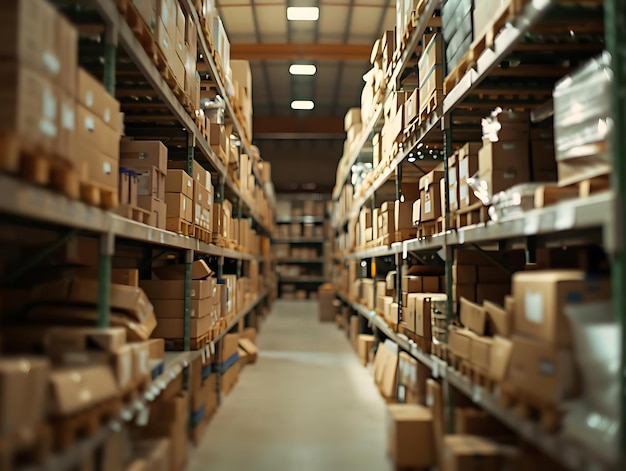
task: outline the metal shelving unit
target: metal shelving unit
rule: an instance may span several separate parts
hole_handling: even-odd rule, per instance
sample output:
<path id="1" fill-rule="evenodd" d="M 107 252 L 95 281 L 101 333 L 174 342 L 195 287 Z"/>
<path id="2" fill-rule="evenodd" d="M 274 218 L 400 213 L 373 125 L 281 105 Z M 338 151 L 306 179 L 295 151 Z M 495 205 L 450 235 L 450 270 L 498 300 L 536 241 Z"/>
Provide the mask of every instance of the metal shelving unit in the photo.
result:
<path id="1" fill-rule="evenodd" d="M 394 342 L 403 350 L 429 368 L 433 378 L 439 378 L 453 386 L 474 402 L 478 406 L 482 407 L 505 424 L 519 435 L 571 471 L 595 470 L 600 471 L 611 469 L 608 465 L 589 451 L 557 434 L 546 433 L 535 421 L 520 418 L 514 411 L 501 405 L 493 393 L 473 383 L 438 357 L 421 351 L 417 345 L 403 335 L 397 333 L 389 327 L 381 316 L 359 303 L 352 301 L 339 293 L 339 298 L 367 320 L 369 325 L 376 329 Z"/>
<path id="2" fill-rule="evenodd" d="M 562 201 L 553 205 L 518 213 L 497 221 L 490 221 L 385 246 L 354 250 L 344 249 L 334 257 L 339 264 L 360 261 L 360 276 L 379 275 L 380 265 L 389 265 L 389 257 L 395 257 L 396 283 L 400 278 L 404 261 L 410 257 L 422 260 L 434 251 L 445 261 L 447 295 L 451 301 L 451 271 L 454 248 L 466 245 L 501 246 L 523 243 L 533 247 L 538 243 L 565 245 L 582 241 L 601 243 L 612 259 L 613 294 L 616 317 L 625 336 L 626 326 L 622 314 L 626 305 L 626 256 L 626 233 L 623 229 L 623 209 L 626 205 L 626 193 L 623 188 L 626 177 L 626 166 L 621 158 L 614 158 L 611 189 L 588 197 Z M 475 101 L 469 97 L 484 88 L 501 64 L 534 29 L 542 26 L 542 21 L 564 20 L 551 14 L 559 8 L 572 7 L 569 1 L 565 7 L 556 0 L 546 0 L 541 2 L 516 2 L 517 16 L 509 20 L 476 60 L 476 64 L 463 74 L 430 116 L 418 126 L 391 161 L 366 188 L 357 190 L 347 214 L 335 214 L 332 220 L 335 231 L 342 234 L 347 223 L 359 216 L 361 208 L 377 207 L 376 192 L 390 193 L 384 185 L 396 176 L 396 200 L 401 192 L 402 165 L 415 149 L 441 138 L 445 155 L 445 169 L 454 144 L 470 140 L 454 135 L 453 115 L 465 124 Z M 370 309 L 340 293 L 338 297 L 367 320 L 370 327 L 397 343 L 399 347 L 430 368 L 434 378 L 441 378 L 512 429 L 521 437 L 570 470 L 615 470 L 594 451 L 569 441 L 559 434 L 547 434 L 535 421 L 521 418 L 500 403 L 496 395 L 476 385 L 446 364 L 443 360 L 420 351 L 414 343 L 388 326 L 383 318 Z M 613 117 L 616 131 L 612 135 L 614 156 L 620 156 L 626 143 L 626 105 L 624 56 L 621 51 L 626 43 L 626 28 L 622 25 L 626 6 L 614 0 L 604 0 L 605 43 L 600 43 L 598 50 L 604 45 L 613 58 L 614 84 Z M 406 58 L 412 55 L 423 33 L 419 25 L 408 40 L 408 45 L 394 73 L 396 80 L 407 66 Z M 536 106 L 531 115 L 534 123 L 553 115 L 552 102 Z M 441 4 L 441 0 L 430 0 L 420 18 L 421 25 Z M 348 179 L 347 175 L 333 189 L 333 200 L 339 200 Z M 622 407 L 620 422 L 621 431 L 626 427 L 626 407 Z M 621 433 L 622 454 L 626 449 L 626 433 Z M 626 364 L 626 349 L 622 348 L 621 371 Z M 622 394 L 626 389 L 626 379 L 620 375 Z M 507 107 L 507 98 L 500 98 L 497 105 Z M 360 151 L 357 147 L 351 155 L 358 156 Z M 446 217 L 450 218 L 448 201 Z M 399 298 L 400 315 L 403 303 Z M 506 96 L 506 86 L 501 92 Z"/>
<path id="3" fill-rule="evenodd" d="M 145 393 L 139 398 L 124 406 L 118 417 L 103 427 L 95 434 L 87 439 L 81 441 L 63 453 L 53 454 L 41 466 L 30 466 L 22 469 L 26 471 L 69 471 L 76 468 L 87 456 L 91 455 L 103 444 L 110 434 L 119 429 L 121 424 L 137 420 L 143 415 L 148 414 L 151 403 L 156 400 L 166 388 L 168 384 L 177 378 L 189 365 L 193 361 L 199 357 L 209 358 L 215 355 L 215 344 L 246 315 L 270 293 L 267 289 L 237 314 L 229 323 L 225 331 L 204 348 L 200 350 L 183 352 L 167 352 L 163 372 L 152 380 Z"/>
<path id="4" fill-rule="evenodd" d="M 276 244 L 320 244 L 325 242 L 325 238 L 307 238 L 299 237 L 301 238 L 278 239 L 273 239 L 272 242 Z"/>

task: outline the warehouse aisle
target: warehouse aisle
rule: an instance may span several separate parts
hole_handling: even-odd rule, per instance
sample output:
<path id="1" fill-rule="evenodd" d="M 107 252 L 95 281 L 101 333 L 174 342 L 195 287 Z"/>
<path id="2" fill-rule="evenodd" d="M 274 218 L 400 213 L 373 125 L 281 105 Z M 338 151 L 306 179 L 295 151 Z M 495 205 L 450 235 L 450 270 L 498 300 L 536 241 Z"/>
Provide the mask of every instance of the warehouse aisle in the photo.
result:
<path id="1" fill-rule="evenodd" d="M 379 471 L 392 470 L 385 449 L 385 407 L 369 373 L 360 365 L 345 336 L 333 323 L 318 323 L 317 302 L 277 301 L 272 313 L 262 327 L 258 340 L 260 355 L 256 364 L 245 368 L 234 391 L 227 396 L 207 430 L 203 442 L 191 456 L 189 471 L 266 471 L 329 471 L 342 470 Z"/>

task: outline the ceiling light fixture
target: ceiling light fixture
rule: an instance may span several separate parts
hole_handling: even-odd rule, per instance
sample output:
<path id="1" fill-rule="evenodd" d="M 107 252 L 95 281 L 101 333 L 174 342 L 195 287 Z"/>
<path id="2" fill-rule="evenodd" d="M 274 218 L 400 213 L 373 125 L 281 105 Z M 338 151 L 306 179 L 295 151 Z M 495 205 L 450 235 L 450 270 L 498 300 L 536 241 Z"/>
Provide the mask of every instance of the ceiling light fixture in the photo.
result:
<path id="1" fill-rule="evenodd" d="M 295 100 L 291 102 L 291 108 L 294 110 L 312 110 L 314 107 L 314 102 L 310 100 Z"/>
<path id="2" fill-rule="evenodd" d="M 315 75 L 316 71 L 316 66 L 311 64 L 292 64 L 289 68 L 289 73 L 292 75 Z"/>
<path id="3" fill-rule="evenodd" d="M 319 18 L 319 7 L 287 7 L 287 19 L 291 21 L 317 21 Z"/>

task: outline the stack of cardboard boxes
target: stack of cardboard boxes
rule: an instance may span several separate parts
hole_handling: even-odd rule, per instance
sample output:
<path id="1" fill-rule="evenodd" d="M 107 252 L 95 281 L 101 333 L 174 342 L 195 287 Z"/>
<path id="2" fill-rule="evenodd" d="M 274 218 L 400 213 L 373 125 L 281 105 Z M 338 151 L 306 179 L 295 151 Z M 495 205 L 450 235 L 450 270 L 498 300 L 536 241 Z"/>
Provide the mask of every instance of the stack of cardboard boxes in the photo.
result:
<path id="1" fill-rule="evenodd" d="M 441 105 L 443 100 L 443 82 L 442 45 L 443 39 L 441 34 L 434 34 L 425 45 L 423 53 L 420 57 L 418 65 L 419 69 L 420 84 L 419 91 L 419 101 L 420 119 L 433 112 L 436 105 Z"/>
<path id="2" fill-rule="evenodd" d="M 173 341 L 182 339 L 184 335 L 183 329 L 184 303 L 184 278 L 185 274 L 184 265 L 172 265 L 152 269 L 158 280 L 141 280 L 140 285 L 150 294 L 158 321 L 153 337 L 167 339 Z M 219 320 L 221 313 L 215 279 L 209 277 L 213 274 L 204 261 L 200 260 L 192 263 L 192 285 L 190 315 L 190 338 L 199 340 L 206 336 L 213 327 Z"/>
<path id="3" fill-rule="evenodd" d="M 193 222 L 194 210 L 193 206 L 194 186 L 194 180 L 184 170 L 174 169 L 168 169 L 166 179 L 165 192 L 165 199 L 167 210 L 166 228 L 171 231 L 190 235 L 194 232 L 189 229 Z"/>
<path id="4" fill-rule="evenodd" d="M 166 229 L 166 202 L 165 198 L 166 188 L 167 158 L 169 153 L 161 141 L 145 141 L 123 140 L 120 147 L 120 167 L 131 170 L 138 175 L 137 192 L 137 202 L 138 206 L 150 212 L 149 225 L 162 229 Z"/>

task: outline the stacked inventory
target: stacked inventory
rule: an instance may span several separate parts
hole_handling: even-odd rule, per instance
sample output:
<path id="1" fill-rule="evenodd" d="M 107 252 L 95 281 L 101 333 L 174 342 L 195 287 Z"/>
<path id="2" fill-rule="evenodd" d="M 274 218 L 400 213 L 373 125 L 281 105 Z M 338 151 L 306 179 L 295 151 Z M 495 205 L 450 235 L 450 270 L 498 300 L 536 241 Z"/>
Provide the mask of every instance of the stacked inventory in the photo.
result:
<path id="1" fill-rule="evenodd" d="M 385 68 L 380 44 L 390 42 L 388 33 L 372 47 L 373 76 L 385 69 L 388 80 L 380 101 L 370 100 L 371 84 L 365 82 L 361 136 L 339 162 L 332 218 L 338 262 L 333 278 L 343 304 L 368 320 L 368 325 L 346 318 L 343 323 L 355 326 L 354 336 L 373 328 L 374 346 L 363 342 L 363 348 L 374 350 L 374 379 L 387 401 L 411 403 L 389 406 L 389 451 L 397 467 L 481 468 L 500 469 L 520 465 L 525 468 L 616 469 L 620 444 L 617 431 L 624 423 L 613 413 L 620 404 L 618 378 L 608 370 L 621 359 L 621 342 L 614 337 L 624 327 L 615 322 L 614 309 L 621 311 L 623 290 L 611 292 L 611 276 L 619 278 L 622 261 L 606 256 L 623 247 L 622 236 L 614 237 L 614 202 L 623 195 L 609 184 L 610 172 L 624 173 L 618 158 L 613 160 L 614 124 L 622 119 L 608 103 L 624 100 L 613 93 L 621 58 L 601 52 L 614 33 L 605 20 L 602 2 L 548 2 L 542 3 L 435 0 L 424 2 L 399 2 L 396 49 L 390 70 Z M 347 171 L 357 162 L 364 169 L 356 180 Z M 433 457 L 415 443 L 434 442 Z"/>
<path id="2" fill-rule="evenodd" d="M 277 228 L 272 246 L 272 251 L 278 265 L 277 270 L 280 277 L 280 296 L 284 299 L 311 299 L 317 297 L 317 288 L 325 281 L 330 264 L 331 248 L 329 244 L 330 239 L 327 235 L 330 229 L 326 215 L 326 201 L 310 199 L 292 200 L 280 199 L 277 204 Z"/>
<path id="3" fill-rule="evenodd" d="M 243 364 L 252 363 L 257 352 L 253 339 L 275 283 L 268 249 L 273 227 L 274 197 L 269 164 L 261 160 L 259 150 L 251 144 L 251 83 L 246 78 L 247 63 L 235 64 L 230 72 L 226 33 L 217 31 L 219 45 L 205 27 L 220 21 L 212 2 L 202 2 L 198 10 L 188 1 L 130 2 L 94 1 L 80 9 L 70 6 L 61 13 L 44 0 L 10 2 L 0 15 L 7 36 L 0 55 L 5 64 L 5 108 L 0 121 L 5 145 L 0 164 L 2 228 L 2 329 L 0 370 L 3 405 L 0 412 L 3 470 L 35 466 L 45 469 L 185 469 L 189 432 L 197 444 L 221 397 L 234 388 Z M 200 100 L 209 97 L 221 100 L 221 111 L 208 119 Z M 74 24 L 93 24 L 93 30 L 80 41 Z M 237 82 L 233 97 L 225 93 L 225 78 Z M 228 161 L 213 151 L 213 136 L 219 149 L 228 150 Z M 198 50 L 205 63 L 201 77 L 197 70 Z"/>

